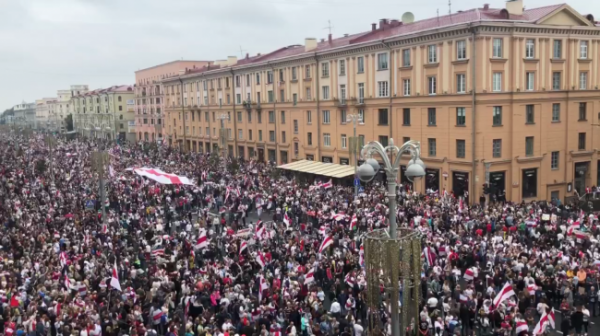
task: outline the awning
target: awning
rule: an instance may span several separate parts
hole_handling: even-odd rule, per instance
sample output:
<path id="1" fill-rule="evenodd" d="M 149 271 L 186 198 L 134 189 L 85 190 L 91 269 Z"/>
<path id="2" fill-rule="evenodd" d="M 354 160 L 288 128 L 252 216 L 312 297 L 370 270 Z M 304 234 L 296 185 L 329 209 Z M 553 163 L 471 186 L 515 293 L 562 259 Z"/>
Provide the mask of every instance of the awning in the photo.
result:
<path id="1" fill-rule="evenodd" d="M 298 161 L 278 166 L 278 168 L 293 171 L 318 175 L 330 177 L 335 178 L 341 178 L 349 176 L 354 175 L 354 167 L 352 166 L 329 163 L 325 163 L 321 162 L 306 160 Z"/>

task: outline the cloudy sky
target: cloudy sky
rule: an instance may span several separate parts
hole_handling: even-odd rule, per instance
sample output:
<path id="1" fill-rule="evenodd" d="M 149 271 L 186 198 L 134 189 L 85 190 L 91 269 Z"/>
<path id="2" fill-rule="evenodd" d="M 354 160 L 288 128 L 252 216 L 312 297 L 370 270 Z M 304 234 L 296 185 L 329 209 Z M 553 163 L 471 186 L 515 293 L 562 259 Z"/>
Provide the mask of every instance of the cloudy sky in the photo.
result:
<path id="1" fill-rule="evenodd" d="M 240 49 L 251 54 L 265 53 L 284 46 L 303 43 L 305 37 L 325 38 L 328 32 L 326 28 L 330 19 L 334 36 L 369 30 L 371 24 L 381 18 L 400 18 L 405 11 L 412 11 L 417 19 L 435 16 L 438 9 L 441 16 L 448 12 L 448 0 L 430 0 L 419 2 L 404 0 L 129 0 L 0 0 L 0 112 L 24 100 L 30 102 L 43 97 L 54 97 L 58 89 L 68 89 L 70 84 L 87 84 L 93 89 L 118 84 L 134 84 L 134 71 L 147 67 L 177 59 L 204 60 L 222 59 L 229 55 L 241 56 Z M 573 0 L 568 3 L 582 14 L 592 13 L 600 19 L 600 1 Z M 472 8 L 476 2 L 464 0 L 452 0 L 452 12 Z M 565 1 L 523 0 L 527 8 L 540 7 Z M 504 0 L 487 0 L 491 7 L 504 7 Z"/>

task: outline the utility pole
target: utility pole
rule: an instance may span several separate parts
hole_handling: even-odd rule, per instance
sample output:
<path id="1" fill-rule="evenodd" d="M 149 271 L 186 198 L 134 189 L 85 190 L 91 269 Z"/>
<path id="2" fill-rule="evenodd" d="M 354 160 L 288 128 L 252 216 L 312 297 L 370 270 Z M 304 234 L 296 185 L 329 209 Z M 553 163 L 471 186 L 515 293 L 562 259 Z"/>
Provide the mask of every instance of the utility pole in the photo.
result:
<path id="1" fill-rule="evenodd" d="M 106 224 L 105 194 L 105 184 L 106 166 L 109 162 L 109 154 L 105 151 L 96 151 L 92 153 L 92 167 L 98 175 L 99 181 L 100 195 L 100 199 L 102 214 L 102 222 Z"/>
<path id="2" fill-rule="evenodd" d="M 183 81 L 180 77 L 179 79 L 181 86 L 180 88 L 181 92 L 181 103 L 183 118 L 183 142 L 182 149 L 183 153 L 186 153 L 187 139 L 186 124 L 186 120 L 185 107 L 183 93 L 184 89 L 184 85 Z"/>
<path id="3" fill-rule="evenodd" d="M 362 118 L 360 114 L 348 114 L 347 117 L 347 122 L 353 122 L 353 137 L 351 141 L 351 150 L 353 158 L 354 171 L 355 181 L 358 179 L 357 169 L 358 167 L 357 162 L 357 158 L 361 144 L 360 144 L 356 135 L 356 130 L 357 122 L 363 122 Z M 356 182 L 354 183 L 355 196 L 358 196 L 358 189 L 359 187 Z"/>
<path id="4" fill-rule="evenodd" d="M 53 157 L 53 152 L 55 144 L 55 139 L 53 135 L 46 135 L 45 138 L 45 142 L 48 148 L 49 154 L 50 164 L 50 168 L 52 183 L 56 182 L 55 181 Z"/>

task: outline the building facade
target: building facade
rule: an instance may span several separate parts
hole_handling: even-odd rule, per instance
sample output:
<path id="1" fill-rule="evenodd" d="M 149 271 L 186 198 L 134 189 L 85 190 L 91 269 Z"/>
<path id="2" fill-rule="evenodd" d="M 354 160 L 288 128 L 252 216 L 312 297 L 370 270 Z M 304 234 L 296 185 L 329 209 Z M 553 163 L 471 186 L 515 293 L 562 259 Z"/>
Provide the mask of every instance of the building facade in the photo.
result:
<path id="1" fill-rule="evenodd" d="M 35 103 L 29 103 L 23 102 L 13 107 L 14 115 L 12 121 L 15 126 L 34 128 L 36 119 L 36 107 Z"/>
<path id="2" fill-rule="evenodd" d="M 103 89 L 99 89 L 91 91 L 83 92 L 78 95 L 74 95 L 71 100 L 73 108 L 73 119 L 75 129 L 84 136 L 108 139 L 118 139 L 131 141 L 135 141 L 135 136 L 134 87 L 130 85 L 118 85 Z"/>
<path id="3" fill-rule="evenodd" d="M 164 94 L 161 82 L 167 77 L 177 75 L 182 71 L 186 72 L 186 69 L 192 69 L 210 64 L 212 62 L 206 61 L 185 61 L 175 61 L 163 64 L 140 70 L 135 72 L 136 79 L 135 90 L 136 131 L 138 141 L 153 141 L 162 140 L 163 136 L 164 100 Z"/>
<path id="4" fill-rule="evenodd" d="M 285 47 L 268 54 L 238 60 L 232 58 L 164 80 L 168 143 L 194 151 L 207 151 L 219 148 L 219 133 L 224 134 L 225 148 L 232 155 L 275 161 L 279 164 L 305 159 L 342 164 L 350 164 L 349 139 L 354 131 L 354 124 L 347 121 L 350 114 L 361 116 L 355 130 L 361 143 L 378 140 L 385 145 L 392 137 L 397 145 L 408 140 L 420 140 L 422 159 L 427 166 L 426 177 L 413 181 L 415 190 L 446 190 L 460 196 L 468 195 L 470 202 L 478 200 L 486 181 L 512 201 L 563 198 L 587 186 L 600 185 L 600 133 L 600 26 L 591 15 L 583 16 L 566 4 L 524 10 L 522 1 L 516 0 L 499 9 L 485 7 L 415 22 L 384 20 L 362 33 L 324 40 L 306 39 L 305 44 Z M 401 182 L 409 182 L 402 172 Z"/>

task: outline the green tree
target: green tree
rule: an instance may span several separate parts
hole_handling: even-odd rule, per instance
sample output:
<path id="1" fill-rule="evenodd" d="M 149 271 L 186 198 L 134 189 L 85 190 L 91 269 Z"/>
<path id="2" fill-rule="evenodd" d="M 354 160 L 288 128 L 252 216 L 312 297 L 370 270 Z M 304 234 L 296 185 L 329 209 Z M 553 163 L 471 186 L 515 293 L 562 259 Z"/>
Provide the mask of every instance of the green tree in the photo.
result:
<path id="1" fill-rule="evenodd" d="M 239 170 L 239 163 L 237 158 L 232 158 L 228 165 L 227 170 L 228 168 L 229 173 L 233 174 L 237 174 L 237 173 Z"/>
<path id="2" fill-rule="evenodd" d="M 36 173 L 39 175 L 43 175 L 47 168 L 47 164 L 45 159 L 41 159 L 37 161 L 36 160 L 35 169 Z"/>
<path id="3" fill-rule="evenodd" d="M 73 118 L 72 114 L 68 114 L 65 119 L 65 122 L 67 131 L 73 131 L 74 129 Z"/>

